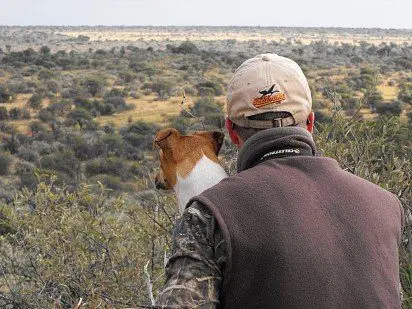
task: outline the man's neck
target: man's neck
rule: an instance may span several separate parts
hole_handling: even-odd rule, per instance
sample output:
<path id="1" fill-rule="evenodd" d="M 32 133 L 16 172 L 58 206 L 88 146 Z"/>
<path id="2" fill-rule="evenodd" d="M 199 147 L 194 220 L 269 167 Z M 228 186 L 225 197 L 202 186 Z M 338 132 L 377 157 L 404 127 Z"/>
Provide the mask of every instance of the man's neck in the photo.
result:
<path id="1" fill-rule="evenodd" d="M 182 213 L 184 210 L 188 201 L 193 197 L 200 194 L 207 189 L 213 186 L 222 180 L 222 179 L 227 177 L 227 175 L 223 168 L 217 163 L 211 160 L 204 155 L 196 164 L 188 176 L 184 178 L 178 176 L 176 186 L 175 184 L 174 190 L 176 193 L 180 212 Z"/>
<path id="2" fill-rule="evenodd" d="M 280 128 L 276 128 L 263 130 L 248 138 L 240 150 L 237 163 L 237 172 L 241 172 L 258 164 L 265 160 L 297 155 L 302 155 L 311 156 L 315 155 L 316 150 L 312 135 L 306 129 L 299 127 L 284 127 Z"/>

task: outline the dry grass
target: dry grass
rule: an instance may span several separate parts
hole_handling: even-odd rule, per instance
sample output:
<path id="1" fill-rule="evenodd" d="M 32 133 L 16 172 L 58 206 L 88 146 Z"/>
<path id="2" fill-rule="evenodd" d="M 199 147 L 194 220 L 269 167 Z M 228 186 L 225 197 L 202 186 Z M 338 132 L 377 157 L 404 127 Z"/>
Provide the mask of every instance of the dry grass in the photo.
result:
<path id="1" fill-rule="evenodd" d="M 8 111 L 9 110 L 12 108 L 28 108 L 30 111 L 32 116 L 34 115 L 32 110 L 27 106 L 28 101 L 32 95 L 33 94 L 18 94 L 16 98 L 13 102 L 7 103 L 2 103 L 1 106 L 6 107 Z M 43 100 L 42 105 L 44 107 L 48 106 L 50 103 L 50 99 L 47 98 Z"/>
<path id="2" fill-rule="evenodd" d="M 101 125 L 112 123 L 117 127 L 125 125 L 130 121 L 135 121 L 139 120 L 156 123 L 161 125 L 166 124 L 169 117 L 176 116 L 180 113 L 182 109 L 180 104 L 182 99 L 181 97 L 172 97 L 165 101 L 161 101 L 157 100 L 155 95 L 149 95 L 138 99 L 128 98 L 126 100 L 128 104 L 132 104 L 136 107 L 131 110 L 121 112 L 108 116 L 97 116 L 96 121 Z M 1 104 L 9 110 L 16 107 L 21 108 L 26 107 L 30 95 L 22 94 L 24 95 L 18 95 L 16 100 L 11 103 Z M 16 120 L 8 122 L 12 125 L 20 132 L 27 132 L 29 124 L 34 120 L 35 112 L 29 109 L 32 117 L 32 119 L 26 120 Z M 184 108 L 189 108 L 199 97 L 191 97 L 187 96 L 184 104 Z M 224 104 L 225 100 L 224 96 L 215 98 L 217 101 Z M 50 104 L 50 100 L 46 99 L 43 104 L 44 107 Z"/>
<path id="3" fill-rule="evenodd" d="M 163 41 L 167 40 L 178 41 L 184 41 L 188 39 L 194 41 L 204 40 L 209 41 L 233 40 L 242 41 L 258 40 L 275 41 L 288 40 L 290 38 L 281 33 L 263 31 L 261 32 L 252 32 L 245 30 L 241 30 L 233 31 L 233 30 L 213 32 L 209 31 L 199 31 L 194 29 L 182 32 L 176 31 L 172 29 L 157 29 L 153 30 L 145 29 L 126 29 L 124 30 L 117 29 L 113 30 L 97 31 L 93 30 L 73 31 L 61 31 L 60 34 L 72 37 L 77 37 L 80 35 L 89 36 L 91 41 L 148 41 L 152 40 L 157 41 Z M 408 43 L 412 42 L 409 37 L 385 36 L 375 36 L 363 34 L 349 34 L 345 36 L 332 33 L 318 33 L 314 32 L 309 34 L 294 34 L 291 41 L 299 41 L 305 44 L 309 44 L 314 41 L 324 40 L 332 43 L 339 42 L 353 44 L 358 44 L 363 41 L 380 45 L 381 42 L 394 42 L 398 44 Z"/>
<path id="4" fill-rule="evenodd" d="M 378 85 L 377 88 L 382 94 L 384 100 L 387 101 L 392 101 L 396 99 L 398 94 L 399 90 L 397 86 L 382 85 Z"/>
<path id="5" fill-rule="evenodd" d="M 30 130 L 28 128 L 30 123 L 35 120 L 33 119 L 30 119 L 26 120 L 20 120 L 10 121 L 10 124 L 14 126 L 18 132 L 22 133 L 26 133 Z"/>
<path id="6" fill-rule="evenodd" d="M 95 119 L 101 125 L 112 123 L 117 127 L 128 124 L 129 120 L 134 121 L 141 120 L 149 122 L 154 122 L 161 125 L 166 124 L 169 117 L 176 116 L 180 113 L 182 109 L 180 104 L 182 99 L 181 97 L 172 97 L 166 101 L 158 101 L 154 95 L 150 95 L 137 99 L 132 99 L 130 98 L 126 99 L 127 103 L 135 105 L 135 109 L 118 113 L 108 116 L 100 116 Z M 183 108 L 189 108 L 197 99 L 197 97 L 187 97 Z M 225 98 L 223 96 L 217 97 L 217 101 L 223 103 Z"/>
<path id="7" fill-rule="evenodd" d="M 1 106 L 6 107 L 8 111 L 13 108 L 27 108 L 29 111 L 32 118 L 33 119 L 23 120 L 15 120 L 9 121 L 9 124 L 13 125 L 19 132 L 27 132 L 30 122 L 34 121 L 35 119 L 36 112 L 28 107 L 27 104 L 28 101 L 31 96 L 31 94 L 18 94 L 16 98 L 13 102 L 9 103 L 2 103 Z M 43 100 L 43 107 L 48 106 L 50 103 L 50 99 L 47 99 Z"/>
<path id="8" fill-rule="evenodd" d="M 6 107 L 8 111 L 9 110 L 12 108 L 21 108 L 26 107 L 28 101 L 31 96 L 31 94 L 18 94 L 16 98 L 13 102 L 9 103 L 2 103 L 1 106 Z"/>
<path id="9" fill-rule="evenodd" d="M 127 103 L 135 105 L 135 109 L 118 113 L 108 116 L 100 116 L 96 118 L 97 122 L 101 125 L 112 123 L 117 126 L 127 124 L 130 118 L 134 121 L 139 120 L 144 120 L 144 121 L 161 123 L 167 117 L 177 115 L 180 111 L 180 103 L 181 99 L 176 97 L 171 98 L 166 101 L 157 101 L 155 96 L 151 95 L 138 99 L 126 99 Z M 190 100 L 188 104 L 193 104 Z"/>

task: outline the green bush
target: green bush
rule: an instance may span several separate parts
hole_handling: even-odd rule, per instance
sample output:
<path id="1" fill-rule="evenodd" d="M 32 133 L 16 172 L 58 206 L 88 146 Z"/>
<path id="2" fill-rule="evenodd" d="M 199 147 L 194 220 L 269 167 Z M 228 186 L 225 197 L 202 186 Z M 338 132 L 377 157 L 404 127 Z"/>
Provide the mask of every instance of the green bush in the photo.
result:
<path id="1" fill-rule="evenodd" d="M 115 198 L 106 189 L 98 187 L 97 191 L 93 191 L 91 186 L 83 186 L 75 191 L 71 192 L 48 181 L 40 184 L 33 193 L 27 190 L 20 191 L 13 204 L 0 206 L 0 213 L 4 217 L 0 222 L 7 222 L 6 236 L 0 237 L 0 261 L 3 271 L 0 280 L 2 295 L 0 299 L 0 308 L 73 308 L 82 297 L 88 308 L 108 307 L 133 307 L 150 304 L 146 286 L 145 265 L 149 265 L 148 270 L 156 291 L 162 283 L 164 251 L 170 247 L 171 218 L 175 217 L 172 200 L 148 195 L 144 195 L 144 205 L 138 202 L 139 197 L 133 199 L 125 195 Z M 162 203 L 164 211 L 157 210 L 156 202 Z"/>
<path id="2" fill-rule="evenodd" d="M 160 129 L 156 124 L 149 123 L 142 121 L 138 121 L 131 124 L 126 127 L 122 127 L 119 131 L 120 135 L 122 136 L 125 141 L 135 148 L 143 150 L 147 150 L 152 148 L 153 139 L 156 133 Z"/>
<path id="3" fill-rule="evenodd" d="M 34 165 L 27 162 L 17 162 L 15 166 L 15 174 L 19 176 L 20 180 L 21 187 L 25 187 L 32 190 L 36 188 L 38 184 L 38 179 L 35 174 L 36 169 Z"/>
<path id="4" fill-rule="evenodd" d="M 402 111 L 402 106 L 400 101 L 395 101 L 391 103 L 378 103 L 376 106 L 376 112 L 381 115 L 390 116 L 399 116 Z"/>
<path id="5" fill-rule="evenodd" d="M 13 159 L 9 152 L 0 152 L 0 175 L 6 176 L 9 174 L 11 165 L 13 161 Z"/>
<path id="6" fill-rule="evenodd" d="M 5 103 L 12 102 L 14 99 L 15 95 L 7 88 L 3 85 L 0 85 L 0 103 Z"/>
<path id="7" fill-rule="evenodd" d="M 200 96 L 208 96 L 212 95 L 219 96 L 223 94 L 223 88 L 221 84 L 221 83 L 214 81 L 207 81 L 198 84 L 195 86 Z"/>
<path id="8" fill-rule="evenodd" d="M 40 109 L 42 106 L 43 97 L 39 94 L 33 94 L 30 98 L 28 102 L 28 106 L 33 109 Z"/>
<path id="9" fill-rule="evenodd" d="M 107 80 L 105 76 L 99 75 L 93 75 L 85 78 L 82 83 L 83 87 L 85 87 L 92 96 L 94 97 L 102 93 L 105 88 L 107 85 Z"/>
<path id="10" fill-rule="evenodd" d="M 30 119 L 31 118 L 30 113 L 27 109 L 14 107 L 9 110 L 9 118 L 13 120 L 28 119 Z"/>
<path id="11" fill-rule="evenodd" d="M 88 176 L 91 176 L 99 174 L 109 174 L 109 175 L 121 177 L 122 179 L 126 179 L 130 177 L 128 164 L 126 164 L 124 159 L 114 157 L 110 157 L 106 159 L 101 158 L 92 160 L 86 163 L 85 170 Z"/>
<path id="12" fill-rule="evenodd" d="M 9 119 L 9 115 L 6 107 L 2 106 L 0 106 L 0 121 L 8 120 Z"/>
<path id="13" fill-rule="evenodd" d="M 73 178 L 78 177 L 80 166 L 80 162 L 75 156 L 72 150 L 66 150 L 62 152 L 58 152 L 47 155 L 42 156 L 41 160 L 39 160 L 38 165 L 40 169 L 60 171 Z"/>
<path id="14" fill-rule="evenodd" d="M 318 150 L 325 155 L 336 159 L 344 169 L 370 181 L 388 190 L 397 196 L 402 203 L 406 215 L 410 214 L 412 197 L 412 132 L 406 123 L 402 121 L 397 117 L 388 118 L 384 117 L 376 121 L 363 121 L 359 122 L 337 115 L 331 123 L 326 123 L 320 126 L 320 134 L 316 135 Z M 411 240 L 412 222 L 408 219 L 405 223 L 403 242 L 400 247 L 401 257 L 400 263 L 401 269 L 401 281 L 404 292 L 404 302 L 405 308 L 412 308 L 412 253 L 410 244 Z"/>

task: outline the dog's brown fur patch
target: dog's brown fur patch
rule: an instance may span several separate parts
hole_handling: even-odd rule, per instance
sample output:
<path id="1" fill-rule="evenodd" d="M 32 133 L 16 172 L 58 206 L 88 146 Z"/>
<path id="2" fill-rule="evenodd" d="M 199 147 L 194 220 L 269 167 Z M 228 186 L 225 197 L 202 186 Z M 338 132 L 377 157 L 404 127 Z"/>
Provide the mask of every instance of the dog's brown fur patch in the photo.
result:
<path id="1" fill-rule="evenodd" d="M 184 178 L 189 174 L 199 160 L 205 155 L 211 160 L 218 163 L 218 155 L 224 139 L 224 133 L 216 131 L 203 131 L 195 132 L 191 134 L 183 136 L 175 128 L 169 128 L 161 130 L 157 133 L 154 142 L 159 148 L 160 171 L 156 176 L 156 182 L 161 182 L 164 189 L 172 189 L 176 183 L 177 179 L 177 175 Z"/>

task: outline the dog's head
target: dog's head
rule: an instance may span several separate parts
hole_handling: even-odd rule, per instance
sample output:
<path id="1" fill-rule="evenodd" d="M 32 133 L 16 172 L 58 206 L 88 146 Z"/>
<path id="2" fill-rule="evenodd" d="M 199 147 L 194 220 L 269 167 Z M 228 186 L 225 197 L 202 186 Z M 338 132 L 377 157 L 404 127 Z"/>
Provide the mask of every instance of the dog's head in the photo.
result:
<path id="1" fill-rule="evenodd" d="M 159 131 L 155 137 L 154 144 L 158 149 L 159 153 L 160 169 L 159 173 L 155 176 L 155 184 L 157 189 L 169 190 L 173 189 L 177 181 L 177 176 L 184 178 L 187 176 L 199 160 L 205 155 L 213 161 L 218 162 L 217 157 L 222 145 L 224 138 L 224 133 L 216 131 L 200 131 L 187 135 L 181 135 L 175 128 L 168 128 Z"/>

